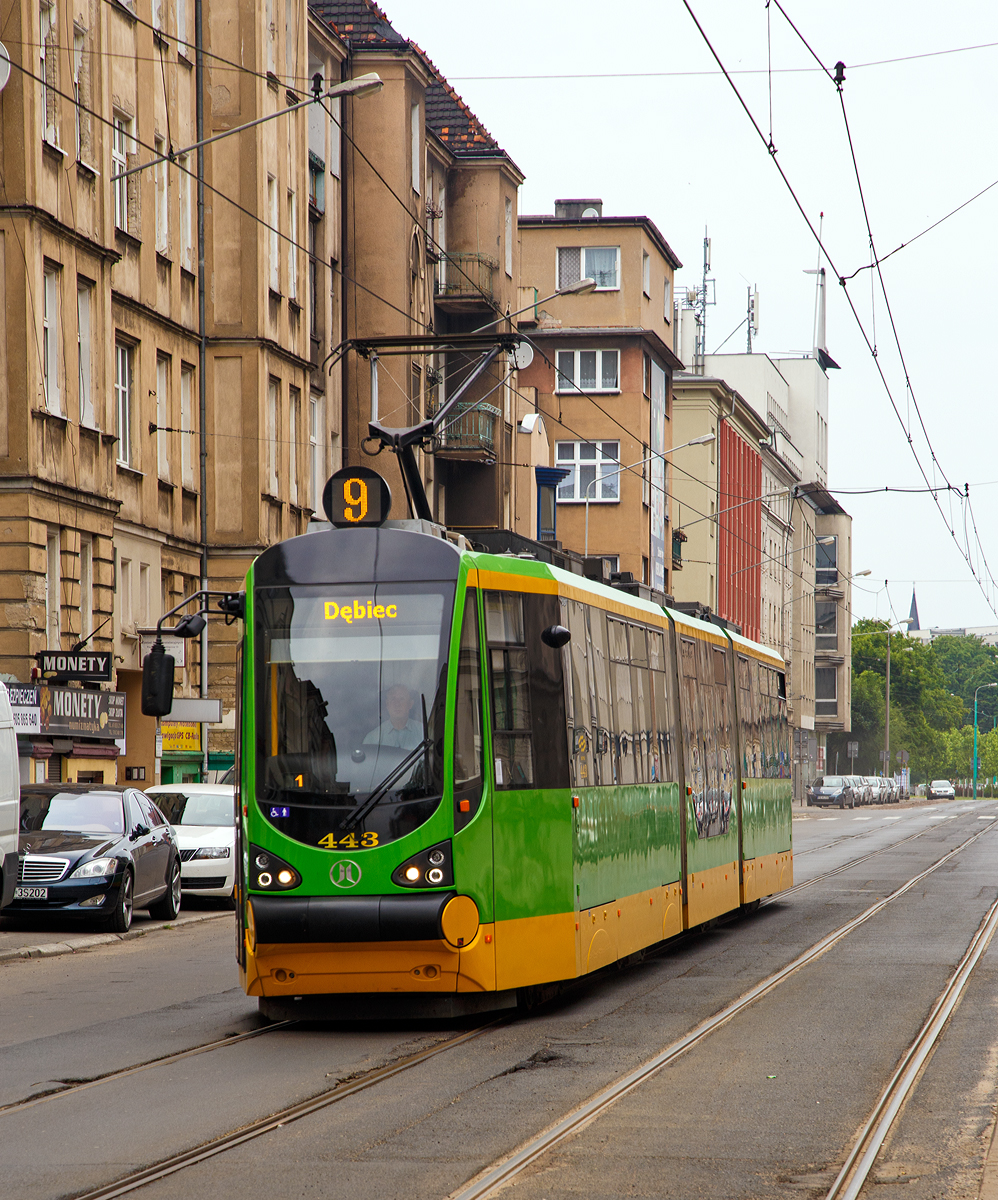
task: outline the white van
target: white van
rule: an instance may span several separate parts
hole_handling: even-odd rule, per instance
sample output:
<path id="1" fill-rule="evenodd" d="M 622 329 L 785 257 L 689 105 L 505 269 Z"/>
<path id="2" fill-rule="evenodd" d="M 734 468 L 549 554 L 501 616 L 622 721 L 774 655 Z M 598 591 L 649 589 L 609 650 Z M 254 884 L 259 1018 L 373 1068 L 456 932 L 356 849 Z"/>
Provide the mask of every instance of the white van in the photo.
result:
<path id="1" fill-rule="evenodd" d="M 17 743 L 8 691 L 4 684 L 0 682 L 0 910 L 13 899 L 18 869 L 18 839 L 20 792 Z"/>

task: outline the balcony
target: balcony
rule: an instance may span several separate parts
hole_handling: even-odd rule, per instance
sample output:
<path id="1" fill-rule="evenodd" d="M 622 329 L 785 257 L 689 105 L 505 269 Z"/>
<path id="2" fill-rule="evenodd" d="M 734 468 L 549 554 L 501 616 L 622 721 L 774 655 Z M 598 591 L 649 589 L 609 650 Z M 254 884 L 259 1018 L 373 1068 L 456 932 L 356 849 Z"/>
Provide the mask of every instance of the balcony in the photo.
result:
<path id="1" fill-rule="evenodd" d="M 446 311 L 456 313 L 480 310 L 492 311 L 496 305 L 495 280 L 499 265 L 495 259 L 479 253 L 463 253 L 447 252 L 440 255 L 437 265 L 434 287 L 435 304 Z"/>
<path id="2" fill-rule="evenodd" d="M 492 463 L 496 456 L 496 445 L 501 432 L 502 411 L 491 404 L 468 401 L 459 403 L 449 413 L 436 440 L 436 452 L 438 456 L 450 459 Z"/>

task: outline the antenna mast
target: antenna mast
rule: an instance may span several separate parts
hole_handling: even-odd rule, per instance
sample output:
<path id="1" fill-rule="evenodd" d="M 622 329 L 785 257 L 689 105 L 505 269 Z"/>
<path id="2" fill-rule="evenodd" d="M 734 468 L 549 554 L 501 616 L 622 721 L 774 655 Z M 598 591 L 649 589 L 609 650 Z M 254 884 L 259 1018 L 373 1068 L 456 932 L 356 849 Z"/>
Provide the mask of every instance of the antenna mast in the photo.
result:
<path id="1" fill-rule="evenodd" d="M 694 374 L 704 375 L 705 368 L 704 362 L 706 353 L 706 307 L 716 303 L 715 290 L 715 279 L 709 278 L 711 243 L 706 227 L 703 245 L 703 268 L 702 285 L 694 290 L 694 312 L 696 328 L 696 334 L 694 358 Z"/>

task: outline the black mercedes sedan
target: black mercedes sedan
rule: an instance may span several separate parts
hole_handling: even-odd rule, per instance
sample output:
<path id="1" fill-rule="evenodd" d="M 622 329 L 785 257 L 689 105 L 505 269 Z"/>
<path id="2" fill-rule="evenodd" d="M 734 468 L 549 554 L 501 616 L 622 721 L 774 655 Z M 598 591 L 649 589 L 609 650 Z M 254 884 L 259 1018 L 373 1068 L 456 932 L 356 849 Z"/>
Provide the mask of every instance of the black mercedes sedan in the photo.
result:
<path id="1" fill-rule="evenodd" d="M 29 784 L 21 787 L 19 867 L 14 897 L 5 914 L 46 914 L 74 920 L 86 919 L 111 932 L 126 932 L 131 924 L 133 908 L 145 908 L 157 919 L 173 920 L 179 912 L 181 897 L 181 864 L 175 833 L 157 806 L 135 787 L 69 784 Z"/>

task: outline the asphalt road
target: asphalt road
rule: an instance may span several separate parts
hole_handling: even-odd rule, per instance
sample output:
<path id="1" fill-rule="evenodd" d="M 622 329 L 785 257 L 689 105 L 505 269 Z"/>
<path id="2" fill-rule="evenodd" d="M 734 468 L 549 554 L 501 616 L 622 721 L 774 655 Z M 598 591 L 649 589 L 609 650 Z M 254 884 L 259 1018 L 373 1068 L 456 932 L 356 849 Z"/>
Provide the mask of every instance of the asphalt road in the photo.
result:
<path id="1" fill-rule="evenodd" d="M 545 1156 L 516 1181 L 516 1194 L 535 1200 L 580 1197 L 823 1197 L 853 1138 L 998 893 L 998 825 L 995 801 L 955 804 L 803 813 L 794 825 L 797 882 L 864 858 L 843 872 L 724 925 L 683 940 L 638 966 L 609 973 L 538 1011 L 488 1028 L 482 1035 L 330 1107 L 142 1188 L 136 1195 L 153 1198 L 276 1196 L 441 1198 L 646 1059 L 981 829 L 984 835 L 881 912 Z M 27 1200 L 77 1195 L 442 1041 L 458 1030 L 439 1025 L 290 1027 L 231 1041 L 260 1027 L 255 1006 L 235 985 L 232 922 L 225 917 L 59 958 L 9 962 L 0 967 L 0 1106 L 37 1097 L 37 1102 L 0 1112 L 0 1193 Z M 893 1131 L 865 1193 L 884 1200 L 978 1195 L 998 1087 L 998 949 L 990 947 Z M 231 1044 L 57 1095 L 52 1090 L 228 1038 Z"/>

